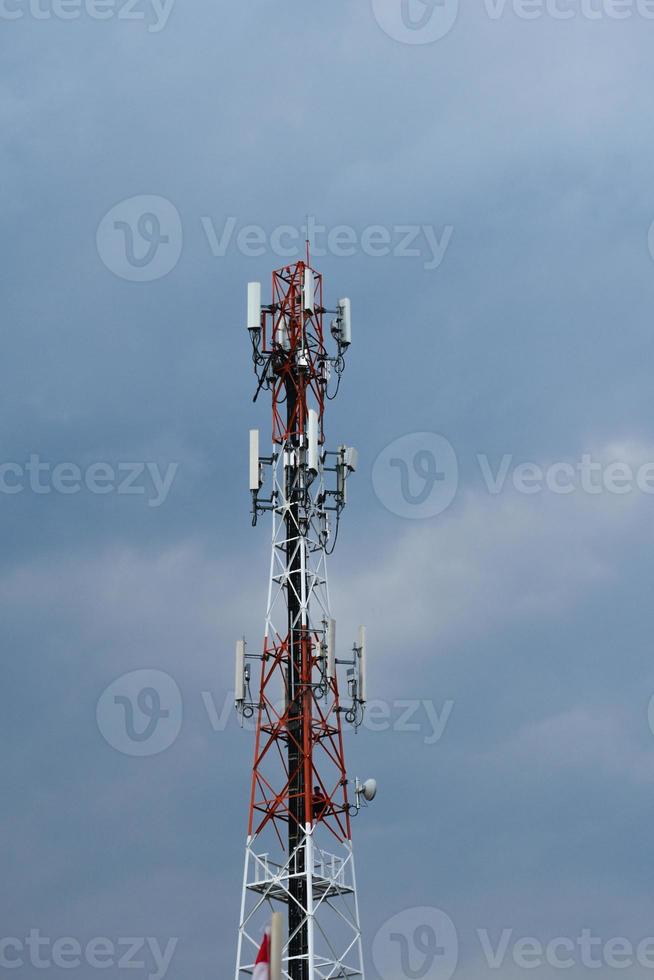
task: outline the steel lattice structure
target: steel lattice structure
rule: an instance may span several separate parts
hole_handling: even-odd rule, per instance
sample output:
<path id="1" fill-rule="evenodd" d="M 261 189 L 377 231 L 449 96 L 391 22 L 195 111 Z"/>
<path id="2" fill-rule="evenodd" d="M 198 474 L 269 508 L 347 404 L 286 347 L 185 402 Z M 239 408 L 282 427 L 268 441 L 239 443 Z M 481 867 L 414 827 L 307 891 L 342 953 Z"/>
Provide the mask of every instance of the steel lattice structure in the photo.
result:
<path id="1" fill-rule="evenodd" d="M 262 653 L 247 654 L 244 641 L 237 643 L 236 704 L 245 717 L 256 716 L 256 736 L 235 980 L 251 975 L 262 930 L 272 910 L 286 909 L 287 927 L 282 957 L 284 976 L 291 980 L 363 976 L 362 946 L 351 835 L 351 814 L 374 795 L 374 784 L 349 784 L 344 758 L 343 721 L 359 725 L 365 700 L 365 631 L 345 659 L 337 659 L 327 580 L 327 557 L 334 545 L 349 475 L 356 467 L 356 451 L 342 446 L 332 453 L 325 450 L 323 429 L 325 405 L 338 388 L 350 339 L 350 303 L 342 299 L 332 312 L 324 308 L 322 276 L 310 267 L 308 259 L 272 273 L 272 303 L 262 306 L 259 283 L 248 286 L 248 322 L 258 383 L 255 400 L 262 389 L 272 393 L 272 455 L 260 458 L 258 432 L 251 432 L 250 467 L 253 525 L 264 511 L 272 513 L 272 546 L 265 634 Z M 336 353 L 330 357 L 324 344 L 323 319 L 329 312 Z M 342 704 L 338 674 L 347 671 L 347 704 Z"/>

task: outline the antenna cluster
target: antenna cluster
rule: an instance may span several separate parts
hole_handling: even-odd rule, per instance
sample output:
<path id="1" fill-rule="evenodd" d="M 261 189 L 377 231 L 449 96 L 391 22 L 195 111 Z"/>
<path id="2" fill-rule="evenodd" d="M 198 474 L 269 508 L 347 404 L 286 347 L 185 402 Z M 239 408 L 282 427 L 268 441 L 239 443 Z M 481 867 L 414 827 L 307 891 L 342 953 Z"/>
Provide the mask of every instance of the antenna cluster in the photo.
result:
<path id="1" fill-rule="evenodd" d="M 306 265 L 302 270 L 299 294 L 299 315 L 294 316 L 286 294 L 281 300 L 262 306 L 260 282 L 248 283 L 247 300 L 247 324 L 252 346 L 252 358 L 258 382 L 254 402 L 262 390 L 275 390 L 281 375 L 293 370 L 316 389 L 316 407 L 306 406 L 305 430 L 298 432 L 297 445 L 290 449 L 286 465 L 299 467 L 304 471 L 303 487 L 308 490 L 320 472 L 333 474 L 333 486 L 324 486 L 315 503 L 325 512 L 334 511 L 339 516 L 346 502 L 346 482 L 349 475 L 357 469 L 358 453 L 353 447 L 340 446 L 336 452 L 328 452 L 323 446 L 322 418 L 325 399 L 332 399 L 337 393 L 329 394 L 329 383 L 334 374 L 339 381 L 345 367 L 344 355 L 351 343 L 351 304 L 348 298 L 339 299 L 336 309 L 330 310 L 322 306 L 322 278 Z M 261 456 L 259 452 L 260 430 L 250 430 L 249 485 L 252 498 L 252 522 L 255 526 L 259 515 L 275 508 L 279 495 L 274 488 L 267 497 L 260 495 L 268 470 L 276 464 L 279 454 L 274 449 L 271 455 Z M 336 342 L 338 352 L 330 356 L 322 343 L 322 318 L 324 314 L 334 314 L 331 324 L 331 333 Z M 326 518 L 324 533 L 327 541 L 329 525 Z M 273 434 L 273 440 L 279 444 L 283 441 Z"/>

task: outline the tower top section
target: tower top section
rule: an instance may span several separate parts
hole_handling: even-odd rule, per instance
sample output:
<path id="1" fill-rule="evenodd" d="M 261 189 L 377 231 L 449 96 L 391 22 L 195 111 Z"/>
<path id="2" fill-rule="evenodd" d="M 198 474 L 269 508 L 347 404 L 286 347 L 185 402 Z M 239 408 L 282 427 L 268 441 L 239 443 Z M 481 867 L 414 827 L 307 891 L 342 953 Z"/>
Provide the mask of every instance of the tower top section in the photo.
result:
<path id="1" fill-rule="evenodd" d="M 251 338 L 255 371 L 258 383 L 254 401 L 263 388 L 273 392 L 273 443 L 296 442 L 306 435 L 309 409 L 316 411 L 318 417 L 319 437 L 321 444 L 325 400 L 336 396 L 329 389 L 331 378 L 336 375 L 336 387 L 345 365 L 344 356 L 351 342 L 351 311 L 349 298 L 340 299 L 331 310 L 323 304 L 323 276 L 303 260 L 272 272 L 272 302 L 263 305 L 261 283 L 248 283 L 247 327 Z M 325 344 L 324 317 L 331 316 L 330 331 L 337 350 L 330 356 Z M 291 400 L 293 409 L 289 416 L 287 398 Z"/>

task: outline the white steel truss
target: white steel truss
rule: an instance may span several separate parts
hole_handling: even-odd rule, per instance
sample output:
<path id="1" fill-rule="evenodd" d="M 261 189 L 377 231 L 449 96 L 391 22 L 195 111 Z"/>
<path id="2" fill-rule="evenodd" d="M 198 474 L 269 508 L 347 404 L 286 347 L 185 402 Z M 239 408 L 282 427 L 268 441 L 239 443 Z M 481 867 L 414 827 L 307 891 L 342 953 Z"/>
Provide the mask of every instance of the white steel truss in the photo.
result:
<path id="1" fill-rule="evenodd" d="M 343 835 L 339 837 L 320 822 L 305 826 L 295 852 L 289 855 L 274 820 L 247 839 L 246 846 L 235 980 L 251 976 L 264 929 L 272 912 L 295 905 L 301 910 L 301 921 L 295 933 L 305 925 L 308 937 L 308 980 L 364 977 L 362 946 L 352 841 Z M 270 505 L 273 515 L 271 562 L 265 635 L 267 649 L 278 646 L 288 634 L 288 590 L 296 596 L 297 616 L 291 627 L 309 630 L 324 646 L 326 626 L 331 614 L 327 574 L 327 547 L 330 534 L 323 458 L 313 481 L 308 474 L 302 448 L 276 447 L 270 462 L 272 481 Z M 307 905 L 300 905 L 289 887 L 301 852 Z M 283 710 L 262 699 L 257 708 L 270 725 L 279 722 Z M 288 480 L 299 480 L 302 492 L 296 520 L 289 521 L 291 488 L 297 500 L 297 487 L 288 487 Z M 288 934 L 282 949 L 282 977 L 291 978 Z M 288 568 L 300 557 L 300 594 L 296 591 Z M 327 684 L 325 677 L 316 676 L 317 697 L 328 697 L 327 686 L 321 695 L 320 684 Z M 326 717 L 340 734 L 340 717 L 326 713 Z M 276 759 L 280 777 L 284 781 L 283 760 Z M 284 702 L 284 692 L 279 690 L 280 704 Z"/>
<path id="2" fill-rule="evenodd" d="M 307 923 L 309 940 L 308 956 L 310 980 L 363 977 L 363 958 L 353 850 L 350 842 L 342 843 L 339 854 L 329 853 L 316 845 L 313 827 L 307 827 L 299 849 L 304 849 L 306 863 L 307 899 L 306 906 L 301 906 L 302 924 Z M 275 860 L 267 853 L 259 853 L 257 837 L 247 840 L 238 946 L 238 960 L 236 980 L 252 975 L 257 952 L 260 945 L 263 925 L 269 921 L 271 912 L 296 901 L 289 890 L 295 854 Z M 282 976 L 289 979 L 288 937 L 282 947 Z"/>

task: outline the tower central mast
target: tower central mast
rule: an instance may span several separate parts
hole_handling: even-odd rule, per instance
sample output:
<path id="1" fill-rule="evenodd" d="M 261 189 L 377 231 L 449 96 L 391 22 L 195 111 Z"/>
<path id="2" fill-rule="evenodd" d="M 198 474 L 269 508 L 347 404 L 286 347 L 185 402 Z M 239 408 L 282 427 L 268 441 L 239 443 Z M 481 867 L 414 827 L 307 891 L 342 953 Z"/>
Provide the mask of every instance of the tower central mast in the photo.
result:
<path id="1" fill-rule="evenodd" d="M 307 787 L 304 755 L 307 744 L 307 730 L 311 722 L 311 707 L 306 684 L 311 672 L 307 662 L 308 630 L 302 599 L 307 593 L 305 541 L 300 521 L 300 508 L 302 496 L 302 471 L 294 459 L 288 470 L 289 485 L 286 552 L 289 575 L 288 600 L 289 671 L 288 680 L 289 715 L 288 720 L 288 770 L 291 775 L 289 790 L 290 814 L 288 825 L 288 853 L 295 855 L 293 873 L 288 886 L 292 900 L 289 904 L 289 975 L 292 980 L 309 980 L 308 959 L 303 955 L 308 949 L 308 924 L 301 911 L 306 908 L 306 850 L 302 842 L 302 828 L 308 823 L 306 811 Z M 299 454 L 301 434 L 293 429 L 306 430 L 303 399 L 298 399 L 297 390 L 303 379 L 293 362 L 285 382 L 287 413 L 287 427 L 295 457 Z"/>
<path id="2" fill-rule="evenodd" d="M 349 300 L 343 298 L 332 312 L 324 308 L 322 276 L 306 260 L 273 272 L 271 304 L 262 305 L 260 283 L 248 285 L 248 323 L 258 384 L 255 399 L 263 389 L 272 393 L 272 452 L 260 457 L 258 430 L 250 432 L 250 484 L 253 525 L 267 510 L 272 514 L 273 536 L 266 627 L 262 653 L 249 653 L 243 640 L 236 645 L 236 703 L 244 718 L 256 717 L 256 738 L 235 980 L 250 975 L 266 917 L 281 905 L 287 909 L 287 935 L 282 955 L 284 976 L 291 980 L 364 976 L 351 833 L 351 815 L 376 794 L 373 780 L 350 791 L 344 759 L 342 720 L 359 727 L 363 716 L 365 697 L 365 633 L 361 627 L 359 638 L 345 658 L 336 657 L 335 623 L 331 616 L 326 567 L 346 499 L 347 478 L 356 468 L 356 450 L 342 446 L 330 453 L 324 447 L 323 423 L 326 399 L 335 397 L 351 337 Z M 328 355 L 323 339 L 323 317 L 331 312 L 336 353 Z M 347 704 L 341 704 L 338 673 L 347 670 Z"/>

